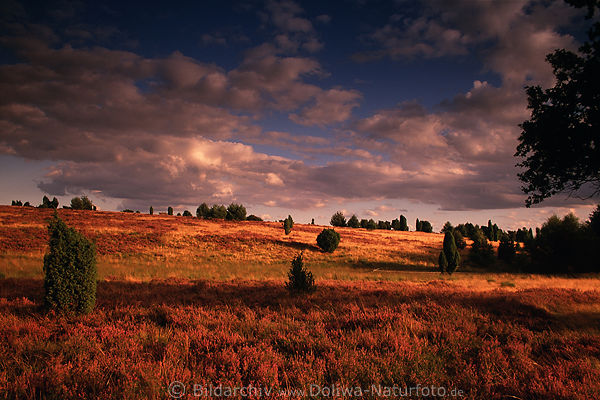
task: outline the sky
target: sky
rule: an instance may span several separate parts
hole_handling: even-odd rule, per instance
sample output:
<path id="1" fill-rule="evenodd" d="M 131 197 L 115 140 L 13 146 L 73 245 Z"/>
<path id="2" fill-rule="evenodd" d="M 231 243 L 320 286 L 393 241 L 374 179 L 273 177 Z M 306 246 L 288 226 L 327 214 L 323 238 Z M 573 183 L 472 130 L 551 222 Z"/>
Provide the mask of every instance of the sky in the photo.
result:
<path id="1" fill-rule="evenodd" d="M 518 180 L 515 154 L 521 123 L 529 118 L 525 85 L 553 86 L 553 73 L 544 56 L 558 48 L 576 50 L 585 39 L 589 21 L 584 20 L 585 12 L 560 1 L 501 0 L 413 1 L 344 0 L 332 1 L 274 1 L 126 2 L 26 1 L 2 0 L 0 12 L 0 205 L 19 200 L 39 204 L 43 195 L 56 196 L 66 206 L 72 197 L 86 194 L 103 210 L 165 210 L 168 206 L 193 212 L 200 203 L 217 204 L 242 203 L 252 213 L 274 221 L 291 214 L 296 221 L 327 224 L 333 212 L 386 221 L 405 215 L 413 229 L 415 219 L 430 220 L 437 231 L 445 221 L 485 224 L 489 218 L 505 229 L 540 226 L 550 215 L 573 212 L 584 221 L 599 200 L 558 196 L 530 209 L 524 207 L 526 197 Z"/>

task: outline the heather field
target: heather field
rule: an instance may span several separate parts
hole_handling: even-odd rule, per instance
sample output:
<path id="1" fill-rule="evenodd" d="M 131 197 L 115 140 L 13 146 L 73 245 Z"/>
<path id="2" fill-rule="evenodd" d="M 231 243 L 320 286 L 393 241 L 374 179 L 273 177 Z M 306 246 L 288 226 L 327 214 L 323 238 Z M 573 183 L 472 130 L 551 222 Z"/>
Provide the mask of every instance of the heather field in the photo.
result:
<path id="1" fill-rule="evenodd" d="M 136 214 L 58 210 L 61 218 L 97 243 L 99 279 L 96 308 L 89 316 L 63 316 L 43 311 L 42 259 L 47 245 L 46 220 L 53 212 L 34 208 L 0 206 L 0 309 L 0 398 L 38 399 L 101 398 L 162 399 L 174 394 L 182 398 L 223 397 L 228 387 L 249 390 L 233 397 L 326 398 L 358 398 L 441 398 L 442 389 L 448 398 L 481 399 L 600 399 L 600 282 L 595 275 L 552 277 L 462 269 L 450 277 L 439 275 L 434 265 L 444 237 L 438 234 L 336 228 L 343 237 L 334 254 L 321 253 L 314 240 L 324 227 L 296 224 L 288 237 L 278 223 L 207 221 L 191 218 Z M 318 289 L 310 295 L 290 295 L 283 286 L 291 260 L 302 249 L 305 253 L 305 265 L 314 272 Z"/>

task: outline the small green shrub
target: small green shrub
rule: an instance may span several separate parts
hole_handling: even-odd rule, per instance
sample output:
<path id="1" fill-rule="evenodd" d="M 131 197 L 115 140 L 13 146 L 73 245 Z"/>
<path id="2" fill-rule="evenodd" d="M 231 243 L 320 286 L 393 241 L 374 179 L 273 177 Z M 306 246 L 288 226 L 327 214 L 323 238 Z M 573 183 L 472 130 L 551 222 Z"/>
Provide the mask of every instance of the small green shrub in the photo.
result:
<path id="1" fill-rule="evenodd" d="M 172 216 L 173 214 L 173 209 L 170 205 L 167 210 L 168 215 Z"/>
<path id="2" fill-rule="evenodd" d="M 246 217 L 247 222 L 248 221 L 259 221 L 257 222 L 263 221 L 263 219 L 253 214 L 252 214 Z"/>
<path id="3" fill-rule="evenodd" d="M 44 257 L 44 283 L 45 293 L 44 302 L 47 308 L 56 310 L 60 312 L 72 312 L 80 314 L 91 312 L 95 304 L 97 279 L 96 258 L 95 245 L 81 234 L 68 226 L 55 214 L 49 225 L 49 233 L 50 237 L 48 253 Z"/>
<path id="4" fill-rule="evenodd" d="M 149 210 L 149 214 L 152 215 L 154 214 L 154 210 L 152 206 L 150 206 Z"/>
<path id="5" fill-rule="evenodd" d="M 184 210 L 183 215 L 185 217 L 193 217 L 192 213 L 188 210 Z"/>
<path id="6" fill-rule="evenodd" d="M 285 234 L 288 235 L 291 231 L 292 227 L 292 223 L 290 219 L 291 218 L 286 218 L 283 223 L 283 226 Z"/>
<path id="7" fill-rule="evenodd" d="M 309 270 L 305 268 L 303 261 L 303 253 L 299 253 L 294 259 L 291 264 L 291 267 L 288 273 L 289 280 L 286 284 L 286 288 L 291 292 L 308 292 L 306 293 L 314 292 L 316 289 L 313 276 Z"/>
<path id="8" fill-rule="evenodd" d="M 323 229 L 323 231 L 318 235 L 316 240 L 318 245 L 323 251 L 331 253 L 335 251 L 339 244 L 340 240 L 340 234 L 333 229 Z"/>

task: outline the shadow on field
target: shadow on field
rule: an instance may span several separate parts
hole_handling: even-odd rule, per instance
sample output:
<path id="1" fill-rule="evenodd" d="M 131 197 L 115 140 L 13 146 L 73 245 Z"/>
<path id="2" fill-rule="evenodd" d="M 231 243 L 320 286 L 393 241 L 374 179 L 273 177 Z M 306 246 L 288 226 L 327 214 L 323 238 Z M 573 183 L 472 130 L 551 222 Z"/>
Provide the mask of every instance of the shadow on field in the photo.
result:
<path id="1" fill-rule="evenodd" d="M 296 241 L 291 241 L 275 240 L 274 242 L 279 245 L 280 245 L 292 248 L 298 250 L 302 251 L 306 250 L 317 251 L 321 251 L 319 247 L 315 245 L 300 242 Z"/>
<path id="2" fill-rule="evenodd" d="M 449 311 L 459 318 L 465 317 L 478 319 L 483 317 L 490 322 L 509 322 L 524 326 L 533 331 L 600 328 L 600 313 L 581 312 L 554 314 L 545 310 L 551 305 L 567 309 L 577 309 L 577 304 L 600 304 L 600 293 L 561 289 L 534 289 L 515 292 L 498 291 L 474 292 L 454 287 L 443 281 L 433 281 L 423 284 L 414 284 L 378 282 L 344 282 L 328 281 L 318 285 L 317 291 L 310 295 L 291 296 L 280 282 L 264 281 L 238 281 L 222 282 L 177 280 L 173 279 L 139 283 L 119 281 L 103 281 L 98 283 L 96 308 L 106 312 L 132 307 L 144 308 L 162 305 L 168 307 L 197 306 L 207 309 L 254 309 L 287 310 L 296 314 L 300 317 L 316 310 L 335 310 L 340 313 L 358 308 L 361 312 L 376 319 L 380 308 L 402 309 L 425 321 L 435 321 Z M 38 279 L 12 279 L 0 279 L 0 314 L 18 314 L 33 315 L 43 313 L 43 281 Z"/>
<path id="3" fill-rule="evenodd" d="M 369 261 L 359 260 L 360 261 L 350 264 L 352 268 L 371 270 L 371 271 L 376 270 L 401 271 L 428 272 L 437 272 L 438 270 L 434 268 L 422 265 L 414 264 L 407 264 L 391 262 L 373 262 Z"/>

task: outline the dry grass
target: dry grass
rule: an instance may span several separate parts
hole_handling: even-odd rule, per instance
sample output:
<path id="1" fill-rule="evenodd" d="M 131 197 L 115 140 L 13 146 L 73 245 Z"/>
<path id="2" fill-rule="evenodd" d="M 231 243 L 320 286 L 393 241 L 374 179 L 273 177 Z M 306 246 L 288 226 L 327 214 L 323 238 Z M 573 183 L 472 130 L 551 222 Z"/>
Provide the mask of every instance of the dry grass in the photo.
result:
<path id="1" fill-rule="evenodd" d="M 175 379 L 189 385 L 257 386 L 282 390 L 308 390 L 311 384 L 351 387 L 434 385 L 463 391 L 466 399 L 600 399 L 600 294 L 597 276 L 549 277 L 462 270 L 449 277 L 438 274 L 435 265 L 443 235 L 341 228 L 341 246 L 332 254 L 321 253 L 314 243 L 322 227 L 296 224 L 288 237 L 278 223 L 208 221 L 179 217 L 59 210 L 62 219 L 98 243 L 100 279 L 96 310 L 89 316 L 71 317 L 43 312 L 42 259 L 47 246 L 46 221 L 53 211 L 0 206 L 0 272 L 9 278 L 0 280 L 0 399 L 125 398 L 167 399 L 167 386 Z M 318 291 L 310 296 L 290 296 L 282 285 L 292 257 L 303 249 L 306 263 L 317 279 Z M 302 397 L 285 392 L 280 398 Z"/>
<path id="2" fill-rule="evenodd" d="M 426 282 L 433 280 L 444 280 L 449 284 L 465 287 L 471 290 L 546 288 L 559 288 L 595 290 L 600 287 L 597 275 L 570 277 L 544 277 L 525 274 L 509 274 L 474 271 L 464 267 L 451 277 L 439 275 L 436 266 L 437 256 L 442 245 L 443 235 L 418 232 L 401 232 L 344 228 L 336 228 L 341 234 L 340 246 L 333 254 L 323 253 L 316 247 L 316 236 L 325 227 L 296 224 L 290 235 L 285 235 L 279 222 L 238 222 L 199 220 L 195 218 L 123 213 L 59 210 L 60 216 L 69 224 L 96 241 L 99 254 L 99 278 L 105 280 L 148 281 L 154 279 L 175 278 L 221 280 L 247 279 L 284 281 L 291 259 L 300 251 L 304 251 L 307 264 L 317 279 L 339 280 L 406 281 Z M 46 221 L 54 211 L 22 207 L 0 206 L 0 273 L 13 278 L 42 278 L 42 258 L 47 245 Z"/>

